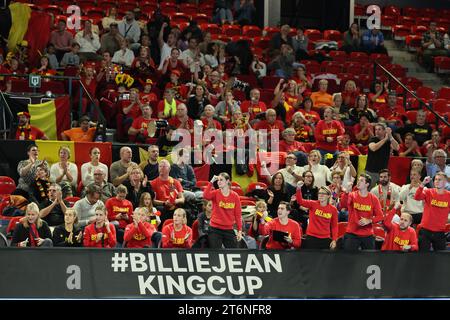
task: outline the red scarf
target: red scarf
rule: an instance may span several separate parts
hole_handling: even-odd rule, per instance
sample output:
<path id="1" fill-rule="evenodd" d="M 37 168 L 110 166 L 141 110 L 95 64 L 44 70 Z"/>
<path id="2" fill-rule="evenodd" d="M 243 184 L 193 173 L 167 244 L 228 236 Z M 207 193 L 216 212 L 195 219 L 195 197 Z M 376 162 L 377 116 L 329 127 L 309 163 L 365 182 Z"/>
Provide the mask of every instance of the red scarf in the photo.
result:
<path id="1" fill-rule="evenodd" d="M 378 185 L 379 194 L 379 198 L 381 203 L 382 209 L 385 214 L 387 210 L 390 210 L 389 206 L 390 206 L 391 195 L 392 191 L 390 184 L 388 186 L 388 192 L 386 198 L 386 200 L 383 199 L 383 192 L 381 184 Z"/>
<path id="2" fill-rule="evenodd" d="M 32 223 L 34 224 L 30 224 L 30 230 L 29 234 L 30 244 L 31 247 L 35 247 L 38 246 L 37 243 L 36 238 L 39 238 L 39 234 L 37 228 L 36 229 L 36 224 Z"/>

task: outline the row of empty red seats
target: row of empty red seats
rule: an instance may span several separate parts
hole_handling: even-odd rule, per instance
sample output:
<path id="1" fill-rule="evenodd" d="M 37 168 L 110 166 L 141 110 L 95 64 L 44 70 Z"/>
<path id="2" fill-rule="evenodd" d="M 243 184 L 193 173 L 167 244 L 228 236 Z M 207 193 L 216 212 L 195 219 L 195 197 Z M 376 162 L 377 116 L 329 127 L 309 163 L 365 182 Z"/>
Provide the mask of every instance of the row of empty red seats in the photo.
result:
<path id="1" fill-rule="evenodd" d="M 382 13 L 385 15 L 393 16 L 397 17 L 402 16 L 409 16 L 417 18 L 426 17 L 431 19 L 442 18 L 448 18 L 450 15 L 450 9 L 446 9 L 426 8 L 419 8 L 408 6 L 402 8 L 398 6 L 393 5 L 389 5 L 382 8 Z M 355 4 L 354 9 L 354 16 L 366 16 L 367 14 L 366 12 L 368 5 Z"/>

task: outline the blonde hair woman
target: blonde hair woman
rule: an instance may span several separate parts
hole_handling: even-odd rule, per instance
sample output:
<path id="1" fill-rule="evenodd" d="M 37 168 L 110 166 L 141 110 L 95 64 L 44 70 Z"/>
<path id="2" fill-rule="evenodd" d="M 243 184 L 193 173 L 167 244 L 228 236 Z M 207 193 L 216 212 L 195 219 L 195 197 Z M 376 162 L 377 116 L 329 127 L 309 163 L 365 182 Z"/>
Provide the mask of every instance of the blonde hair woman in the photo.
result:
<path id="1" fill-rule="evenodd" d="M 317 150 L 312 150 L 308 156 L 308 165 L 303 167 L 305 171 L 311 171 L 314 176 L 314 186 L 319 188 L 326 185 L 327 181 L 331 183 L 331 173 L 330 169 L 326 166 L 320 164 L 322 158 L 321 153 Z"/>
<path id="2" fill-rule="evenodd" d="M 95 221 L 87 226 L 84 231 L 83 243 L 85 247 L 112 248 L 114 248 L 117 244 L 115 227 L 108 221 L 106 209 L 104 205 L 98 205 L 95 210 Z"/>
<path id="3" fill-rule="evenodd" d="M 37 204 L 33 202 L 27 205 L 25 217 L 17 224 L 14 230 L 11 245 L 13 248 L 14 246 L 21 247 L 52 247 L 53 243 L 51 239 L 51 232 L 46 222 L 39 217 L 39 208 Z"/>
<path id="4" fill-rule="evenodd" d="M 128 192 L 126 199 L 132 203 L 134 208 L 136 208 L 139 206 L 140 196 L 145 192 L 149 192 L 153 200 L 155 195 L 150 183 L 148 182 L 148 178 L 144 174 L 141 168 L 137 164 L 133 164 L 127 168 L 128 180 L 122 184 L 127 188 Z"/>
<path id="5" fill-rule="evenodd" d="M 70 148 L 66 146 L 61 146 L 58 152 L 60 161 L 52 165 L 50 169 L 50 180 L 60 185 L 63 193 L 63 198 L 73 196 L 75 190 L 77 186 L 78 170 L 77 166 L 69 161 L 71 154 Z"/>
<path id="6" fill-rule="evenodd" d="M 173 222 L 163 227 L 162 234 L 163 234 L 162 241 L 164 248 L 192 248 L 192 232 L 191 228 L 187 224 L 186 210 L 179 208 L 174 211 L 173 216 Z"/>
<path id="7" fill-rule="evenodd" d="M 54 246 L 61 247 L 78 247 L 82 246 L 83 238 L 83 231 L 76 226 L 78 222 L 78 214 L 74 208 L 68 208 L 64 214 L 64 224 L 58 226 L 54 229 L 53 234 L 53 240 Z"/>

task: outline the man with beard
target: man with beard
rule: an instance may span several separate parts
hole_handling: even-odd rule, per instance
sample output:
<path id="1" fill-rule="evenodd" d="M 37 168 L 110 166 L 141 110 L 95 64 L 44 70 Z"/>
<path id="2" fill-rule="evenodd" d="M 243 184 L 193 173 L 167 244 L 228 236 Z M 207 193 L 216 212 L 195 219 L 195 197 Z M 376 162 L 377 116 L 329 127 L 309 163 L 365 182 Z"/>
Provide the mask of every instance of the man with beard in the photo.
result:
<path id="1" fill-rule="evenodd" d="M 379 199 L 384 215 L 388 214 L 394 207 L 399 200 L 400 188 L 401 187 L 391 182 L 390 183 L 391 176 L 389 170 L 384 169 L 379 172 L 379 184 L 372 188 L 370 192 L 375 195 Z"/>
<path id="2" fill-rule="evenodd" d="M 148 153 L 149 157 L 147 161 L 140 164 L 140 166 L 148 180 L 148 181 L 152 181 L 158 177 L 159 175 L 159 165 L 158 161 L 159 153 L 159 149 L 157 145 L 150 145 L 148 148 Z"/>
<path id="3" fill-rule="evenodd" d="M 48 138 L 43 131 L 38 128 L 34 126 L 30 125 L 30 121 L 31 115 L 27 112 L 19 112 L 17 115 L 19 121 L 15 136 L 15 140 L 48 140 Z"/>

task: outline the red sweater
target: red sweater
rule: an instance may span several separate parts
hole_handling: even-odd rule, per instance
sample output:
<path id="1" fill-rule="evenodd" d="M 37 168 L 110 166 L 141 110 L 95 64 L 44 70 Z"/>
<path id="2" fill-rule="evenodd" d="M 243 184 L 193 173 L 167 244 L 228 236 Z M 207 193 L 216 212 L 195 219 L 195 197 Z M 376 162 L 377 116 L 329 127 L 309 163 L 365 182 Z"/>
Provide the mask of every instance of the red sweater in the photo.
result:
<path id="1" fill-rule="evenodd" d="M 131 248 L 142 248 L 146 246 L 149 247 L 151 246 L 151 238 L 152 234 L 156 231 L 155 226 L 147 222 L 139 222 L 137 228 L 132 222 L 126 226 L 124 237 L 124 241 L 126 241 L 126 247 Z"/>
<path id="2" fill-rule="evenodd" d="M 279 218 L 276 218 L 264 224 L 265 225 L 260 224 L 260 234 L 269 235 L 269 241 L 267 242 L 266 249 L 279 249 L 300 248 L 301 242 L 302 233 L 301 229 L 299 225 L 296 221 L 288 218 L 288 225 L 282 225 L 279 220 Z M 273 239 L 273 230 L 279 231 L 286 232 L 292 236 L 293 243 L 289 244 L 286 242 L 278 242 Z"/>
<path id="3" fill-rule="evenodd" d="M 289 144 L 284 140 L 281 140 L 279 144 L 279 152 L 285 152 L 287 153 L 297 151 L 301 151 L 305 153 L 307 153 L 302 143 L 294 140 L 293 143 Z"/>
<path id="4" fill-rule="evenodd" d="M 387 230 L 387 235 L 381 249 L 383 251 L 403 251 L 402 248 L 405 245 L 410 245 L 411 247 L 410 251 L 418 251 L 418 244 L 416 232 L 413 228 L 409 227 L 405 230 L 401 230 L 399 225 L 395 223 L 392 223 L 392 219 L 395 214 L 395 210 L 391 210 L 384 220 L 383 223 Z"/>
<path id="5" fill-rule="evenodd" d="M 424 189 L 421 185 L 416 191 L 414 199 L 418 201 L 420 200 L 424 200 L 424 209 L 423 216 L 421 222 L 422 227 L 427 230 L 434 232 L 445 232 L 445 228 L 447 221 L 449 212 L 450 192 L 445 189 L 443 194 L 438 194 L 436 188 L 428 189 Z"/>
<path id="6" fill-rule="evenodd" d="M 172 223 L 165 226 L 162 230 L 163 237 L 162 240 L 163 244 L 163 248 L 192 248 L 192 231 L 190 227 L 184 224 L 180 231 L 176 231 L 174 227 L 173 223 Z"/>
<path id="7" fill-rule="evenodd" d="M 232 230 L 235 223 L 237 226 L 237 228 L 240 232 L 242 229 L 242 219 L 241 204 L 240 199 L 238 194 L 231 190 L 230 189 L 230 194 L 226 197 L 222 194 L 221 190 L 211 190 L 213 184 L 209 183 L 204 191 L 203 196 L 205 200 L 211 200 L 213 205 L 212 210 L 212 214 L 210 222 L 210 226 L 219 229 L 228 230 Z"/>
<path id="8" fill-rule="evenodd" d="M 305 200 L 302 198 L 302 194 L 301 190 L 297 190 L 296 194 L 296 198 L 299 205 L 303 206 L 309 209 L 309 221 L 306 234 L 318 238 L 330 238 L 335 241 L 338 237 L 338 212 L 336 208 L 330 204 L 326 205 L 325 207 L 321 206 L 319 201 L 315 200 Z"/>
<path id="9" fill-rule="evenodd" d="M 343 134 L 345 131 L 340 122 L 332 119 L 332 122 L 327 124 L 324 120 L 320 120 L 316 126 L 315 131 L 316 144 L 316 148 L 332 152 L 335 152 L 337 149 L 337 137 Z M 328 143 L 326 137 L 332 137 L 333 141 Z"/>
<path id="10" fill-rule="evenodd" d="M 358 191 L 354 191 L 349 194 L 345 193 L 342 198 L 342 207 L 347 206 L 349 213 L 349 218 L 346 232 L 352 234 L 362 237 L 374 235 L 373 228 L 373 224 L 383 220 L 384 217 L 379 199 L 373 194 L 369 193 L 366 197 L 362 197 Z M 365 226 L 360 226 L 358 223 L 361 218 L 371 219 L 373 222 Z"/>
<path id="11" fill-rule="evenodd" d="M 83 246 L 85 247 L 110 248 L 114 248 L 117 244 L 115 227 L 110 223 L 110 231 L 108 234 L 105 226 L 101 227 L 103 228 L 96 229 L 95 222 L 85 227 L 84 233 Z M 104 236 L 103 239 L 97 242 L 97 235 L 102 232 Z"/>
<path id="12" fill-rule="evenodd" d="M 115 197 L 114 198 L 110 198 L 106 201 L 105 206 L 107 210 L 108 214 L 108 221 L 119 221 L 119 228 L 124 229 L 130 221 L 133 221 L 132 217 L 133 211 L 133 207 L 132 203 L 128 200 L 124 199 L 125 200 L 120 200 Z M 128 220 L 121 219 L 117 220 L 116 217 L 118 213 L 124 214 L 124 213 L 128 215 Z"/>

